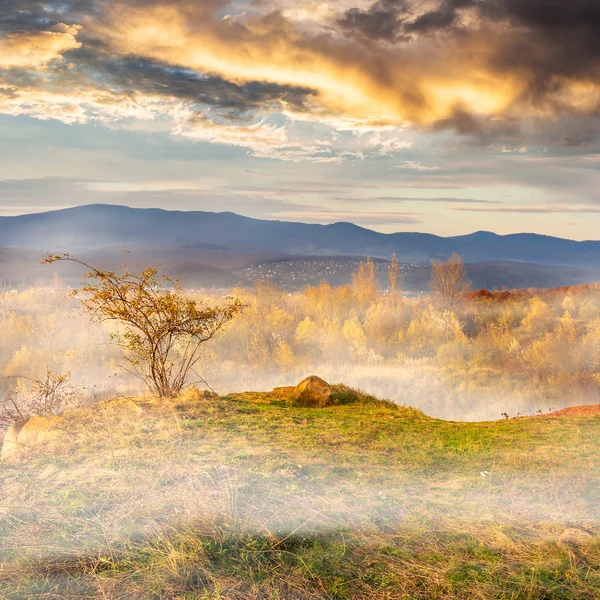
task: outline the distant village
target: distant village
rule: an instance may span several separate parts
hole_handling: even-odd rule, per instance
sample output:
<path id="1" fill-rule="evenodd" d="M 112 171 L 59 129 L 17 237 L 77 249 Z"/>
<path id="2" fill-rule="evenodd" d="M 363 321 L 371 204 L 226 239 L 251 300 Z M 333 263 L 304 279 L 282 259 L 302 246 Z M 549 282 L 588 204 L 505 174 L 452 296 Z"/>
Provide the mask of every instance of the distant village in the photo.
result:
<path id="1" fill-rule="evenodd" d="M 326 258 L 310 257 L 303 259 L 296 259 L 263 263 L 250 266 L 237 273 L 242 278 L 249 281 L 268 282 L 280 288 L 292 291 L 304 288 L 308 285 L 318 285 L 323 279 L 334 285 L 343 285 L 351 282 L 352 275 L 358 268 L 364 258 Z M 400 271 L 403 281 L 408 285 L 403 288 L 404 292 L 409 295 L 424 293 L 423 286 L 414 286 L 413 282 L 419 278 L 425 266 L 414 264 L 400 264 Z M 389 261 L 374 259 L 376 274 L 383 292 L 387 292 Z M 429 271 L 428 265 L 425 270 Z"/>

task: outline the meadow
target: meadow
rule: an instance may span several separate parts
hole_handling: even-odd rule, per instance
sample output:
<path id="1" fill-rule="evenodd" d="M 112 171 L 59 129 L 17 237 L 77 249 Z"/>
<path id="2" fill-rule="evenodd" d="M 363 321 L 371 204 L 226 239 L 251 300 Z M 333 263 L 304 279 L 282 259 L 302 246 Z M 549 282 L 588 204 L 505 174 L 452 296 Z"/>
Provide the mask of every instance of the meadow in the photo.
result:
<path id="1" fill-rule="evenodd" d="M 80 300 L 57 277 L 51 285 L 0 296 L 0 362 L 5 425 L 16 417 L 6 408 L 40 395 L 47 413 L 62 414 L 42 443 L 23 446 L 0 462 L 0 596 L 9 600 L 36 598 L 203 599 L 529 599 L 597 599 L 600 586 L 600 411 L 595 407 L 556 412 L 564 406 L 598 405 L 600 312 L 597 285 L 549 290 L 463 292 L 452 299 L 439 294 L 404 298 L 392 277 L 388 291 L 379 289 L 368 261 L 359 268 L 350 286 L 319 285 L 294 294 L 263 285 L 228 292 L 239 299 L 239 314 L 203 348 L 204 353 L 183 392 L 158 398 L 123 370 L 123 349 L 114 344 L 120 323 L 91 323 L 81 311 Z M 323 409 L 299 406 L 292 386 L 311 373 L 331 382 L 334 402 Z M 191 301 L 222 302 L 225 294 L 182 290 L 183 308 Z M 150 296 L 171 304 L 173 291 L 147 286 Z"/>
<path id="2" fill-rule="evenodd" d="M 288 405 L 289 390 L 216 396 L 191 389 L 179 398 L 168 401 L 143 398 L 107 401 L 65 414 L 64 436 L 2 464 L 0 536 L 0 590 L 3 598 L 253 599 L 282 598 L 531 599 L 596 599 L 600 588 L 600 448 L 600 417 L 537 417 L 486 423 L 447 422 L 338 386 L 333 389 L 339 405 L 323 409 L 303 409 Z"/>

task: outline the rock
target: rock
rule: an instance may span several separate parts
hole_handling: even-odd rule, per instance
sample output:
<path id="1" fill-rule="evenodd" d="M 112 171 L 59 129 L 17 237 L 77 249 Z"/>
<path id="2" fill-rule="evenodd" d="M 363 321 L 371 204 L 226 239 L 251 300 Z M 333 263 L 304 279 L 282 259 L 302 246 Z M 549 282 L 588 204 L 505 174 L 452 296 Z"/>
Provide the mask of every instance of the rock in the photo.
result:
<path id="1" fill-rule="evenodd" d="M 20 447 L 26 447 L 31 448 L 50 439 L 60 436 L 62 432 L 56 428 L 66 420 L 62 417 L 46 416 L 34 416 L 28 420 L 19 432 L 17 438 L 17 442 Z"/>
<path id="2" fill-rule="evenodd" d="M 39 416 L 35 416 L 26 421 L 12 423 L 5 436 L 2 448 L 1 458 L 4 459 L 13 456 L 22 450 L 34 447 L 50 439 L 54 439 L 64 433 L 56 428 L 66 420 L 64 418 L 51 416 L 45 417 Z"/>
<path id="3" fill-rule="evenodd" d="M 0 459 L 6 459 L 16 454 L 20 447 L 18 441 L 18 435 L 27 421 L 20 421 L 18 422 L 13 422 L 9 427 L 5 435 L 0 456 Z"/>
<path id="4" fill-rule="evenodd" d="M 321 408 L 327 406 L 332 403 L 332 390 L 328 383 L 316 376 L 311 376 L 302 381 L 294 390 L 292 395 L 295 405 L 303 407 L 312 407 Z"/>

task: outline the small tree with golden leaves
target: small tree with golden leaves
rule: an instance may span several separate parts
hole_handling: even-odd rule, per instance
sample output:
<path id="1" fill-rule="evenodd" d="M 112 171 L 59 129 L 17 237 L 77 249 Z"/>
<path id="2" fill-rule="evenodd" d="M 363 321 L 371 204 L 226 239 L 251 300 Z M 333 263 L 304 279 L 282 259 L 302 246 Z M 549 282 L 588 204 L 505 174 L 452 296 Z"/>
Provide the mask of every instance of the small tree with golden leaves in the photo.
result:
<path id="1" fill-rule="evenodd" d="M 175 397 L 183 390 L 200 359 L 202 345 L 214 337 L 241 309 L 240 301 L 229 298 L 223 306 L 217 307 L 187 299 L 179 282 L 166 276 L 160 277 L 156 269 L 150 267 L 138 273 L 132 272 L 125 268 L 121 274 L 100 270 L 67 254 L 55 256 L 49 255 L 42 263 L 53 263 L 65 260 L 83 265 L 88 270 L 81 288 L 73 292 L 94 322 L 115 322 L 120 326 L 119 331 L 111 336 L 114 342 L 122 348 L 128 365 L 124 369 L 142 381 L 152 393 L 163 398 Z"/>
<path id="2" fill-rule="evenodd" d="M 458 299 L 470 289 L 470 284 L 467 278 L 463 258 L 454 252 L 451 257 L 445 262 L 436 260 L 432 260 L 432 274 L 430 282 L 430 286 L 433 291 L 440 296 L 447 305 L 452 306 L 456 303 Z"/>

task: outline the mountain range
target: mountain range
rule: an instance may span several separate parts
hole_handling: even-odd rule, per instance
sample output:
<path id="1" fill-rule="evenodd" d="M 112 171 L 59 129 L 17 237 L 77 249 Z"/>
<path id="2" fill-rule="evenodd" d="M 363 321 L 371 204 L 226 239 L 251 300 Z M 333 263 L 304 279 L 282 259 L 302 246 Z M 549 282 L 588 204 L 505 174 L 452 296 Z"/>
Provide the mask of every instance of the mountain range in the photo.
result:
<path id="1" fill-rule="evenodd" d="M 21 280 L 43 277 L 48 273 L 36 267 L 41 256 L 48 252 L 67 252 L 109 265 L 120 259 L 121 250 L 129 249 L 133 261 L 156 264 L 176 276 L 190 277 L 196 283 L 226 286 L 240 280 L 240 274 L 253 265 L 317 257 L 341 260 L 345 257 L 371 257 L 389 260 L 394 252 L 402 263 L 427 266 L 432 259 L 446 259 L 455 251 L 469 264 L 486 263 L 486 287 L 511 287 L 510 279 L 528 282 L 526 273 L 544 272 L 554 275 L 552 283 L 562 284 L 560 274 L 564 272 L 564 285 L 600 280 L 600 241 L 576 241 L 530 233 L 499 235 L 484 231 L 462 236 L 444 237 L 423 233 L 404 232 L 384 234 L 349 223 L 324 225 L 254 219 L 229 212 L 186 212 L 157 209 L 141 209 L 112 205 L 86 205 L 68 209 L 0 218 L 0 279 Z M 493 270 L 499 273 L 498 281 L 494 279 Z"/>

